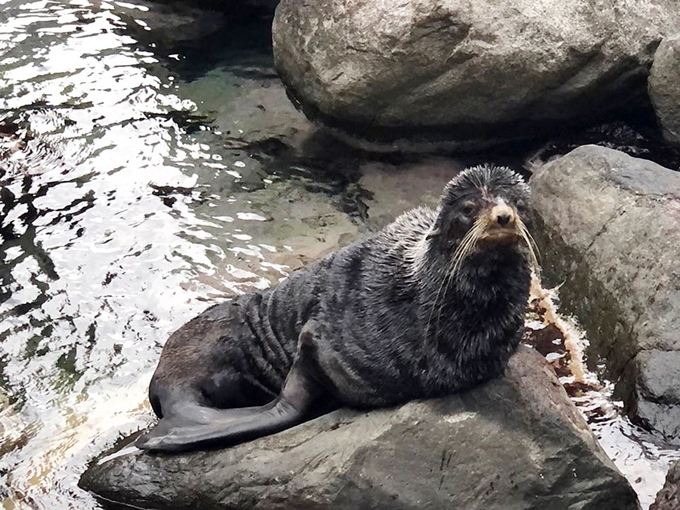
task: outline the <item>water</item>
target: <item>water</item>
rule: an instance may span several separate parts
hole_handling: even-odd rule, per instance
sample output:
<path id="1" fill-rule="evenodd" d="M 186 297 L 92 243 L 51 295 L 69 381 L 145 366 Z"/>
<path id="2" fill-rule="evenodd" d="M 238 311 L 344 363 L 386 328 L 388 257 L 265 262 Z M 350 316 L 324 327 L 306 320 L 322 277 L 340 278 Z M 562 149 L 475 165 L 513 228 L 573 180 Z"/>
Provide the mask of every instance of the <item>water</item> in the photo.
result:
<path id="1" fill-rule="evenodd" d="M 52 1 L 0 1 L 0 110 L 2 117 L 2 246 L 0 252 L 0 427 L 1 431 L 0 492 L 5 508 L 68 508 L 85 496 L 74 487 L 85 460 L 121 434 L 135 429 L 150 420 L 144 392 L 166 335 L 210 303 L 254 287 L 263 287 L 285 275 L 281 264 L 298 253 L 282 246 L 270 232 L 283 226 L 270 195 L 235 193 L 250 161 L 228 161 L 219 136 L 190 119 L 200 117 L 195 100 L 179 95 L 179 75 L 147 46 L 130 35 L 140 31 L 124 21 L 137 9 L 121 2 Z M 227 103 L 245 81 L 223 69 L 215 71 L 224 78 L 218 90 Z M 277 192 L 294 187 L 272 181 Z"/>
<path id="2" fill-rule="evenodd" d="M 213 302 L 274 283 L 299 266 L 355 239 L 361 232 L 381 226 L 414 204 L 432 204 L 458 165 L 440 157 L 417 161 L 370 161 L 311 134 L 314 128 L 291 107 L 273 73 L 267 21 L 247 23 L 187 8 L 97 0 L 0 0 L 0 457 L 0 499 L 4 509 L 98 508 L 96 503 L 75 485 L 87 462 L 122 436 L 148 424 L 152 418 L 145 392 L 162 345 L 169 333 Z M 597 430 L 606 442 L 661 474 L 666 466 L 666 449 L 649 453 L 650 443 L 605 429 L 631 425 L 614 413 Z M 642 488 L 651 494 L 655 484 Z"/>

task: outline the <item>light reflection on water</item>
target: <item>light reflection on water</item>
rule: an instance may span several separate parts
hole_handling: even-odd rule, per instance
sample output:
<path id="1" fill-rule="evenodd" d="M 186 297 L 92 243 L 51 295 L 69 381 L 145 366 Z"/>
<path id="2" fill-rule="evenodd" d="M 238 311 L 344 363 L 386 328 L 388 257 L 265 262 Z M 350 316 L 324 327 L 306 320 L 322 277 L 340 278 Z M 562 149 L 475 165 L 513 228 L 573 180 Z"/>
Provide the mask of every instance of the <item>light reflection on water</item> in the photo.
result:
<path id="1" fill-rule="evenodd" d="M 40 508 L 95 507 L 95 503 L 74 487 L 87 459 L 122 434 L 137 429 L 151 418 L 146 402 L 147 383 L 167 334 L 212 302 L 254 286 L 263 287 L 286 274 L 287 266 L 275 257 L 285 248 L 268 244 L 265 250 L 243 230 L 263 217 L 263 207 L 233 193 L 236 172 L 204 141 L 219 140 L 208 132 L 192 137 L 167 113 L 195 111 L 194 102 L 178 97 L 172 75 L 153 54 L 135 41 L 117 15 L 124 9 L 128 17 L 134 5 L 81 0 L 24 1 L 0 0 L 0 159 L 0 235 L 0 432 L 0 497 L 5 508 Z M 205 190 L 217 179 L 225 185 L 218 192 Z"/>

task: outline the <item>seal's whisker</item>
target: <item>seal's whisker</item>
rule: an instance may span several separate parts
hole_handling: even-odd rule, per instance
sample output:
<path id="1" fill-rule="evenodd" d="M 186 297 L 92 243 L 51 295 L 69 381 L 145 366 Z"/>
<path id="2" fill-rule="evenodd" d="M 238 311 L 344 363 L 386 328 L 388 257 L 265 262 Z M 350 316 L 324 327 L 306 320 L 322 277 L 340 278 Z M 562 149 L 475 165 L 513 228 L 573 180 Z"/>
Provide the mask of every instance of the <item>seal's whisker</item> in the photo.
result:
<path id="1" fill-rule="evenodd" d="M 451 271 L 453 273 L 457 273 L 464 260 L 473 250 L 480 236 L 486 230 L 486 222 L 482 219 L 478 219 L 463 239 L 458 248 L 454 253 L 452 258 Z"/>
<path id="2" fill-rule="evenodd" d="M 536 244 L 534 240 L 528 231 L 524 230 L 525 241 L 527 242 L 530 251 L 532 264 L 536 270 L 540 269 L 540 253 Z"/>
<path id="3" fill-rule="evenodd" d="M 444 306 L 445 300 L 443 299 L 447 292 L 450 284 L 454 275 L 455 274 L 451 272 L 447 272 L 444 278 L 443 285 L 444 292 L 442 298 L 441 303 L 438 310 L 436 328 L 435 335 L 439 335 L 439 329 L 441 314 L 443 310 Z M 436 305 L 436 301 L 433 307 L 433 310 Z"/>
<path id="4" fill-rule="evenodd" d="M 540 257 L 540 251 L 537 244 L 535 240 L 524 223 L 520 220 L 520 224 L 523 232 L 525 233 L 528 240 L 531 245 L 531 247 L 534 251 L 534 254 L 540 262 L 541 255 Z"/>
<path id="5" fill-rule="evenodd" d="M 451 258 L 443 281 L 432 308 L 428 322 L 428 329 L 433 312 L 439 302 L 439 297 L 442 289 L 445 289 L 442 297 L 446 295 L 448 287 L 460 268 L 461 264 L 473 250 L 477 241 L 486 228 L 486 221 L 478 219 L 466 234 Z M 442 300 L 437 314 L 436 333 L 439 333 L 439 325 L 444 303 L 444 299 Z"/>
<path id="6" fill-rule="evenodd" d="M 440 285 L 434 301 L 431 308 L 427 323 L 425 329 L 425 334 L 424 338 L 426 338 L 428 333 L 432 317 L 443 288 L 447 280 L 446 273 Z"/>
<path id="7" fill-rule="evenodd" d="M 449 272 L 456 272 L 457 267 L 459 264 L 465 257 L 477 238 L 480 230 L 480 226 L 478 222 L 476 222 L 471 229 L 467 232 L 451 258 L 449 265 Z"/>
<path id="8" fill-rule="evenodd" d="M 451 265 L 450 273 L 454 274 L 458 272 L 465 258 L 472 252 L 481 232 L 471 231 L 472 235 L 468 238 L 462 243 L 460 248 L 454 255 Z"/>
<path id="9" fill-rule="evenodd" d="M 519 217 L 517 220 L 517 225 L 519 233 L 525 242 L 528 248 L 530 256 L 532 266 L 534 267 L 535 272 L 539 273 L 540 267 L 538 257 L 540 256 L 540 252 L 534 239 L 529 232 L 524 223 Z"/>
<path id="10" fill-rule="evenodd" d="M 440 285 L 431 308 L 425 330 L 426 334 L 429 330 L 429 329 L 433 315 L 439 301 L 439 297 L 445 295 L 451 280 L 451 278 L 456 271 L 454 266 L 457 259 L 462 251 L 466 250 L 465 245 L 472 242 L 475 237 L 479 235 L 475 233 L 475 229 L 479 228 L 478 222 L 476 222 L 463 238 L 461 242 L 454 252 L 454 254 L 450 260 L 443 279 Z M 441 306 L 437 316 L 437 322 L 438 324 L 441 313 Z M 442 289 L 445 292 L 442 294 Z M 463 255 L 464 258 L 467 255 Z"/>

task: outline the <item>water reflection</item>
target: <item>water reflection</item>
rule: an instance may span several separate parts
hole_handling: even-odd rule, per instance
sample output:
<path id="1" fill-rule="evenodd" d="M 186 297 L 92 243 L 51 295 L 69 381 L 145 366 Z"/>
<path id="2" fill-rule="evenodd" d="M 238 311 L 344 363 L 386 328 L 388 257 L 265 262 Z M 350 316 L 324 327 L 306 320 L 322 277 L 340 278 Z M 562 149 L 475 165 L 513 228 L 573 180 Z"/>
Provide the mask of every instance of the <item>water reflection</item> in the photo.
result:
<path id="1" fill-rule="evenodd" d="M 249 172 L 248 166 L 262 165 L 248 156 L 237 165 L 212 129 L 201 125 L 202 116 L 193 100 L 179 98 L 175 73 L 146 46 L 133 39 L 122 15 L 135 21 L 133 5 L 112 2 L 0 0 L 0 324 L 0 494 L 5 508 L 60 508 L 96 505 L 74 487 L 87 459 L 122 434 L 136 429 L 150 419 L 145 399 L 147 382 L 167 334 L 206 306 L 206 301 L 218 300 L 253 287 L 263 287 L 286 275 L 296 248 L 277 243 L 296 229 L 273 235 L 292 213 L 277 207 L 271 197 L 291 192 L 287 182 L 261 181 L 265 173 Z M 257 191 L 243 197 L 244 175 L 255 177 Z M 224 85 L 235 98 L 239 78 L 235 75 Z M 322 205 L 330 215 L 336 211 L 331 204 Z M 347 218 L 347 229 L 356 229 Z"/>

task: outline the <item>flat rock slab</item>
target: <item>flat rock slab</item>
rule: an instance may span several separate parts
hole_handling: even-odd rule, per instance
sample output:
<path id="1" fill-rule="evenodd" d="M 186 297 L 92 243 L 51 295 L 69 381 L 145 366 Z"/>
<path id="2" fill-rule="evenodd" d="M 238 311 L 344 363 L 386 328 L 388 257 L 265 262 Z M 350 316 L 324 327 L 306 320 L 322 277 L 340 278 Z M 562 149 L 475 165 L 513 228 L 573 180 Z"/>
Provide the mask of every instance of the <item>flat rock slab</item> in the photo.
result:
<path id="1" fill-rule="evenodd" d="M 605 360 L 614 380 L 618 381 L 617 394 L 624 399 L 631 417 L 660 431 L 670 438 L 680 438 L 680 267 L 680 174 L 646 160 L 634 158 L 617 151 L 597 146 L 584 146 L 537 169 L 531 181 L 535 209 L 538 217 L 536 237 L 543 256 L 544 276 L 550 284 L 563 284 L 560 291 L 563 310 L 575 314 L 586 329 L 593 349 Z"/>
<path id="2" fill-rule="evenodd" d="M 543 357 L 529 348 L 522 348 L 512 360 L 506 376 L 473 390 L 442 399 L 407 403 L 403 407 L 367 412 L 341 410 L 275 435 L 223 450 L 174 456 L 145 454 L 123 455 L 90 467 L 81 480 L 81 486 L 99 496 L 106 507 L 120 508 L 120 503 L 151 509 L 256 509 L 260 510 L 321 509 L 386 509 L 547 510 L 631 510 L 639 508 L 633 489 L 607 458 Z"/>

